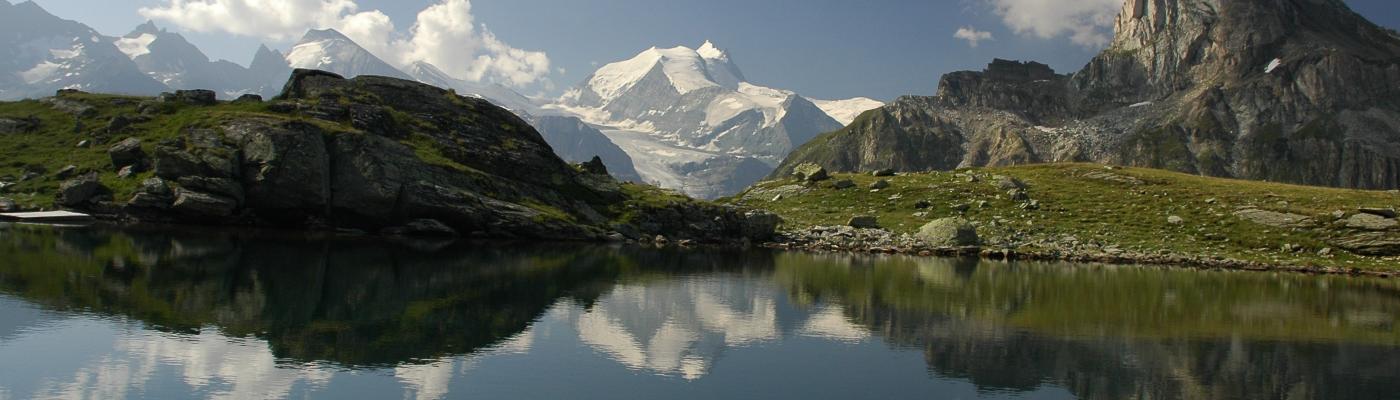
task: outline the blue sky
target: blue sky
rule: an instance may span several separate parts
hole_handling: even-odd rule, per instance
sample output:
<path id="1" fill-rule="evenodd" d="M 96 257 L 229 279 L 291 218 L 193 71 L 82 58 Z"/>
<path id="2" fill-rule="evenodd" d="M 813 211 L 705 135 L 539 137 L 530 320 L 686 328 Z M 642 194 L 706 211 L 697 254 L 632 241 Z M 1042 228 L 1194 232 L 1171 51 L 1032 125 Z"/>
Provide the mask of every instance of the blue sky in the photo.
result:
<path id="1" fill-rule="evenodd" d="M 1087 30 L 1084 26 L 1102 22 L 1105 8 L 1116 9 L 1121 0 L 494 0 L 475 0 L 454 12 L 467 15 L 476 30 L 456 36 L 472 45 L 450 42 L 417 47 L 418 54 L 431 54 L 436 64 L 461 65 L 448 72 L 469 76 L 474 69 L 483 79 L 508 80 L 523 92 L 554 94 L 583 80 L 598 64 L 626 59 L 649 47 L 696 46 L 709 39 L 728 51 L 751 81 L 820 98 L 871 97 L 886 101 L 903 94 L 932 94 L 940 75 L 956 70 L 979 69 L 993 58 L 1045 61 L 1063 73 L 1079 69 L 1098 49 L 1105 29 Z M 259 0 L 35 0 L 53 14 L 87 24 L 108 35 L 122 35 L 152 15 L 139 9 L 169 8 L 172 3 L 226 2 L 258 4 Z M 260 42 L 285 50 L 296 39 L 238 30 L 236 23 L 181 17 L 156 18 L 160 26 L 183 33 L 210 56 L 247 64 Z M 297 0 L 303 2 L 348 5 L 341 14 L 372 12 L 392 22 L 397 36 L 407 36 L 420 11 L 446 0 Z M 1353 9 L 1385 27 L 1400 28 L 1400 8 L 1391 0 L 1348 0 Z M 953 34 L 962 27 L 991 36 L 974 46 Z M 497 55 L 495 66 L 474 65 L 480 54 Z M 311 21 L 312 16 L 291 16 L 308 19 L 307 26 L 331 24 Z"/>

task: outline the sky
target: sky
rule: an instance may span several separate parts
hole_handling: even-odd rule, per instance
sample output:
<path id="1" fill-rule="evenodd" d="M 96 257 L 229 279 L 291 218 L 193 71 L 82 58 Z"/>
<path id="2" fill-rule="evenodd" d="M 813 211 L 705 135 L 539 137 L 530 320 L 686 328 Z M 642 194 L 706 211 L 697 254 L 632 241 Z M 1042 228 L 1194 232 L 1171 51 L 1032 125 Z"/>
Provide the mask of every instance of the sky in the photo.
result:
<path id="1" fill-rule="evenodd" d="M 309 28 L 338 28 L 392 64 L 426 60 L 463 79 L 501 83 L 530 95 L 557 95 L 587 78 L 600 65 L 627 59 L 649 47 L 696 47 L 708 39 L 727 51 L 752 83 L 795 91 L 813 98 L 834 99 L 862 96 L 887 101 L 906 94 L 932 95 L 942 73 L 981 69 L 994 58 L 1041 61 L 1066 74 L 1079 69 L 1112 38 L 1110 25 L 1123 0 L 456 0 L 34 0 L 55 15 L 84 23 L 107 35 L 122 35 L 149 19 L 164 28 L 181 33 L 212 57 L 247 65 L 260 43 L 286 50 Z M 1400 8 L 1391 0 L 1347 0 L 1353 9 L 1384 27 L 1400 28 Z"/>

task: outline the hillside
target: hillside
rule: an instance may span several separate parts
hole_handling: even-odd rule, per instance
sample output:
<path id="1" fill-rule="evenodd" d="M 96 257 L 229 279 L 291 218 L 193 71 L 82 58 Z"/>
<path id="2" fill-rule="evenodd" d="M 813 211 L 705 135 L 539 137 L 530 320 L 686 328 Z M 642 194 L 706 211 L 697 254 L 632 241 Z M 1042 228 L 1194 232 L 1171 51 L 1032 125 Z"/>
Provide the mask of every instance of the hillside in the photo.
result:
<path id="1" fill-rule="evenodd" d="M 885 178 L 844 174 L 813 184 L 792 179 L 764 182 L 727 202 L 770 210 L 785 218 L 786 242 L 794 247 L 824 250 L 838 249 L 918 252 L 922 246 L 909 236 L 931 221 L 947 217 L 964 217 L 977 229 L 983 249 L 997 254 L 1007 250 L 1027 257 L 1231 266 L 1255 268 L 1292 266 L 1312 270 L 1400 271 L 1400 224 L 1392 212 L 1400 203 L 1400 193 L 1324 188 L 1204 177 L 1142 168 L 1113 168 L 1090 164 L 1053 164 L 906 174 Z M 838 228 L 808 229 L 817 226 L 843 226 L 855 216 L 873 216 L 889 233 Z M 855 186 L 836 190 L 836 183 L 849 179 Z M 870 187 L 883 179 L 889 187 L 875 191 Z"/>
<path id="2" fill-rule="evenodd" d="M 0 104 L 0 208 L 40 209 L 61 206 L 116 220 L 366 231 L 370 233 L 452 235 L 492 238 L 538 238 L 576 240 L 645 238 L 662 233 L 672 238 L 715 242 L 765 238 L 774 222 L 765 216 L 691 200 L 644 185 L 620 184 L 599 164 L 570 165 L 556 156 L 541 135 L 519 117 L 488 102 L 416 82 L 371 76 L 348 79 L 322 71 L 296 70 L 279 98 L 265 103 L 254 96 L 221 103 L 211 91 L 184 91 L 146 98 L 63 91 L 53 97 Z"/>
<path id="3" fill-rule="evenodd" d="M 1357 15 L 1340 0 L 1168 0 L 1148 2 L 1125 1 L 1112 44 L 1079 71 L 1064 76 L 1039 63 L 996 60 L 983 71 L 955 72 L 941 78 L 936 96 L 907 97 L 863 115 L 846 128 L 821 136 L 794 152 L 771 176 L 784 177 L 800 164 L 812 162 L 840 172 L 890 168 L 908 172 L 1058 162 L 1093 162 L 1174 170 L 1199 175 L 1369 189 L 1400 188 L 1400 84 L 1400 38 Z"/>

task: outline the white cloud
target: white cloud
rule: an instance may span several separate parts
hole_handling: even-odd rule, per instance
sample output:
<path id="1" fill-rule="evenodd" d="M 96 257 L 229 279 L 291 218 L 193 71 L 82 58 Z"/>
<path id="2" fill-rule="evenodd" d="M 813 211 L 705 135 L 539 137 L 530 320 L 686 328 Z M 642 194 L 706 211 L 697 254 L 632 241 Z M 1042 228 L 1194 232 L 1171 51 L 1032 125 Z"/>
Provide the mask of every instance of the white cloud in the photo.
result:
<path id="1" fill-rule="evenodd" d="M 549 85 L 550 61 L 546 53 L 515 48 L 499 39 L 483 25 L 477 24 L 471 12 L 471 0 L 442 0 L 420 12 L 408 32 L 399 32 L 391 18 L 378 10 L 361 11 L 355 0 L 166 0 L 161 6 L 141 8 L 140 12 L 144 17 L 165 21 L 195 32 L 222 32 L 281 41 L 297 39 L 309 29 L 334 28 L 388 62 L 402 66 L 418 61 L 429 62 L 455 77 L 475 82 L 494 82 L 517 87 Z"/>
<path id="2" fill-rule="evenodd" d="M 955 38 L 967 41 L 971 47 L 975 48 L 979 46 L 979 42 L 994 40 L 992 33 L 984 31 L 979 31 L 971 27 L 962 27 L 955 32 L 954 37 Z"/>
<path id="3" fill-rule="evenodd" d="M 1002 19 L 1004 23 L 1018 34 L 1035 36 L 1047 39 L 1068 36 L 1072 42 L 1085 47 L 1102 47 L 1111 40 L 1111 28 L 1123 5 L 1123 0 L 987 0 Z"/>

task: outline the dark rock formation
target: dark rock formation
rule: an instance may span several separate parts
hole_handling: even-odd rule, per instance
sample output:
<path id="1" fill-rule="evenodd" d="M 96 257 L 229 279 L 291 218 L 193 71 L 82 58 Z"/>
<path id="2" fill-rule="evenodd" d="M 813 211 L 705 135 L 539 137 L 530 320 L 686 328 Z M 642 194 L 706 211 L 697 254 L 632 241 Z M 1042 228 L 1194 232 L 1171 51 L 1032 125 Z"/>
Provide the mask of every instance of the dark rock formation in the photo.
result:
<path id="1" fill-rule="evenodd" d="M 795 151 L 772 177 L 784 177 L 801 163 L 816 163 L 833 170 L 851 172 L 888 168 L 904 171 L 948 170 L 961 167 L 1073 161 L 1089 161 L 1176 170 L 1203 175 L 1370 189 L 1400 187 L 1400 76 L 1400 38 L 1357 15 L 1340 0 L 1178 0 L 1130 1 L 1118 18 L 1114 43 L 1073 76 L 1058 75 L 1041 64 L 996 60 L 983 72 L 957 72 L 943 77 L 936 97 L 905 97 Z"/>
<path id="2" fill-rule="evenodd" d="M 184 128 L 178 137 L 159 142 L 149 158 L 156 176 L 141 183 L 123 208 L 130 217 L 146 221 L 269 226 L 322 229 L 339 228 L 392 234 L 449 235 L 501 238 L 601 239 L 616 229 L 710 242 L 767 238 L 776 226 L 766 215 L 749 216 L 739 209 L 694 202 L 624 206 L 633 200 L 598 161 L 580 171 L 561 160 L 538 133 L 516 115 L 480 99 L 458 96 L 442 89 L 398 79 L 368 76 L 348 80 L 326 72 L 297 70 L 270 113 L 220 113 L 216 118 Z M 74 182 L 62 205 L 81 208 L 98 192 L 93 181 Z M 112 151 L 114 164 L 146 159 L 133 155 L 140 143 L 125 143 Z M 203 105 L 204 95 L 194 91 L 172 94 L 174 100 Z"/>

